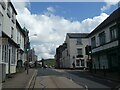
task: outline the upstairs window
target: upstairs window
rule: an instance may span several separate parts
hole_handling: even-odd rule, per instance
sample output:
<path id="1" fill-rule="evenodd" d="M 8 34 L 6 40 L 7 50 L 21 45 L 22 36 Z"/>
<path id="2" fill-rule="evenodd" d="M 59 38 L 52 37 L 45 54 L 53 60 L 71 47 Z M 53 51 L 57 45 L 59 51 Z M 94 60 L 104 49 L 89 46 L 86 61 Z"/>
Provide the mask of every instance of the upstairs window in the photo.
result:
<path id="1" fill-rule="evenodd" d="M 2 14 L 0 12 L 0 31 L 2 31 L 2 30 L 3 18 Z"/>
<path id="2" fill-rule="evenodd" d="M 11 27 L 11 38 L 13 38 L 14 34 L 14 29 L 15 28 Z"/>
<path id="3" fill-rule="evenodd" d="M 15 14 L 13 10 L 12 13 L 12 22 L 15 23 Z"/>
<path id="4" fill-rule="evenodd" d="M 0 4 L 4 10 L 6 9 L 6 5 L 4 1 L 2 0 L 0 2 Z"/>
<path id="5" fill-rule="evenodd" d="M 19 45 L 19 32 L 17 32 L 17 42 Z"/>
<path id="6" fill-rule="evenodd" d="M 105 36 L 105 32 L 103 30 L 103 32 L 99 34 L 99 44 L 102 45 L 106 43 Z"/>
<path id="7" fill-rule="evenodd" d="M 77 54 L 80 55 L 82 55 L 82 48 L 78 48 L 77 50 Z"/>
<path id="8" fill-rule="evenodd" d="M 78 37 L 76 45 L 82 45 L 82 40 L 79 38 Z"/>
<path id="9" fill-rule="evenodd" d="M 92 48 L 96 47 L 96 38 L 94 37 L 92 38 L 91 39 L 91 44 Z"/>
<path id="10" fill-rule="evenodd" d="M 8 17 L 11 18 L 11 14 L 10 7 L 10 2 L 8 2 L 7 13 Z"/>
<path id="11" fill-rule="evenodd" d="M 115 27 L 111 27 L 113 28 L 110 28 L 110 38 L 112 42 L 114 40 L 117 39 L 117 29 Z"/>

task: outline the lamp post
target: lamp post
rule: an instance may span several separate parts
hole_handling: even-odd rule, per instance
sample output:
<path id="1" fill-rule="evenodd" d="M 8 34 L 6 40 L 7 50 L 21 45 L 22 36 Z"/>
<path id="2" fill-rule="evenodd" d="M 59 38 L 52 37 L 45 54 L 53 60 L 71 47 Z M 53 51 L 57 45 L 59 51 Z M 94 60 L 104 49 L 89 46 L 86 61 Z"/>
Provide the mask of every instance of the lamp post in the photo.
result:
<path id="1" fill-rule="evenodd" d="M 29 56 L 30 46 L 29 37 L 36 36 L 37 36 L 37 34 L 33 34 L 33 35 L 27 37 L 26 48 L 26 55 L 27 63 L 26 61 L 27 70 L 27 74 L 29 74 Z"/>
<path id="2" fill-rule="evenodd" d="M 88 55 L 88 67 L 90 72 L 92 72 L 92 67 L 93 67 L 92 63 L 93 65 L 92 58 L 92 51 L 91 46 L 88 45 L 85 47 L 86 55 Z"/>

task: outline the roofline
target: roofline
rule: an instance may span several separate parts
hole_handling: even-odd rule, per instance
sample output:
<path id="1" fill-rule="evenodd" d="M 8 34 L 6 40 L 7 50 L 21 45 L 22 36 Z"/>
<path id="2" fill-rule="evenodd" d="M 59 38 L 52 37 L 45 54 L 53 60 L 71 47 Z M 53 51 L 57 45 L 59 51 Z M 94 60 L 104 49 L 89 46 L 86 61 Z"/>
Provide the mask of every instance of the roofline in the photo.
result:
<path id="1" fill-rule="evenodd" d="M 104 24 L 105 21 L 109 20 L 110 17 L 114 17 L 111 15 L 114 15 L 116 13 L 119 13 L 120 11 L 119 12 L 120 8 L 118 8 L 110 14 L 109 17 L 108 17 L 101 23 L 89 34 L 89 37 L 93 35 L 102 30 L 103 30 L 103 28 L 107 27 L 109 25 L 114 22 L 117 22 L 116 20 L 117 20 L 118 17 L 119 18 L 120 18 L 120 16 L 117 14 L 117 16 L 116 16 L 117 18 L 116 18 L 114 18 L 110 23 L 109 21 L 106 25 L 100 26 L 103 24 Z"/>
<path id="2" fill-rule="evenodd" d="M 16 27 L 17 25 L 20 29 L 20 33 L 21 31 L 22 33 L 25 37 L 25 34 L 18 21 L 17 19 L 16 22 Z"/>
<path id="3" fill-rule="evenodd" d="M 10 0 L 9 2 L 10 4 L 16 15 L 17 15 L 17 13 L 14 7 L 14 6 Z"/>
<path id="4" fill-rule="evenodd" d="M 88 38 L 88 35 L 91 33 L 67 33 L 67 35 L 69 38 Z M 70 37 L 68 34 L 87 34 L 87 36 L 85 37 Z"/>

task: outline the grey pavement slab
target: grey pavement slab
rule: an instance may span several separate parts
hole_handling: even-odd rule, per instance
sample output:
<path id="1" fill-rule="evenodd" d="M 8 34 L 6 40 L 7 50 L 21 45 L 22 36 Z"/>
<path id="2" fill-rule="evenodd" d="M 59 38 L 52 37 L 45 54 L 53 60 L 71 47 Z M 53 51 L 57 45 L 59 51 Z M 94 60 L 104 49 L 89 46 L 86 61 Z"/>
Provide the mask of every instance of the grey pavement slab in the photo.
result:
<path id="1" fill-rule="evenodd" d="M 3 89 L 6 88 L 26 88 L 26 87 L 28 84 L 31 78 L 35 71 L 35 69 L 29 69 L 29 74 L 25 73 L 27 72 L 25 70 L 24 72 L 15 74 L 14 77 L 8 79 L 3 83 L 2 87 Z"/>

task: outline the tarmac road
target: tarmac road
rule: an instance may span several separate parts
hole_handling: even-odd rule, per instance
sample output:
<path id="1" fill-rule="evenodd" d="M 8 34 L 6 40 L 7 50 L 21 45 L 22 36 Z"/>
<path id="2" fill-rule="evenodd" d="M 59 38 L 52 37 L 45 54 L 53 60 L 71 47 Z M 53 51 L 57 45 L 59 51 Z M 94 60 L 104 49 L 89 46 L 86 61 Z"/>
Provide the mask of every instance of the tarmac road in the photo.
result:
<path id="1" fill-rule="evenodd" d="M 116 85 L 119 82 L 115 82 L 108 80 L 103 79 L 96 77 L 94 77 L 94 76 L 83 73 L 81 71 L 69 70 L 64 70 L 52 69 L 46 68 L 48 69 L 41 68 L 43 69 L 38 69 L 38 71 L 35 84 L 34 88 L 43 88 L 41 89 L 50 88 L 58 88 L 56 89 L 60 88 L 58 89 L 65 88 L 77 88 L 75 89 L 79 88 L 86 90 L 97 90 L 95 89 L 99 90 L 97 89 L 102 90 L 112 90 L 112 87 Z"/>
<path id="2" fill-rule="evenodd" d="M 66 77 L 65 77 L 64 73 L 58 72 L 52 69 L 47 69 L 49 68 L 45 69 L 44 68 L 42 69 L 38 69 L 38 74 L 37 75 L 35 84 L 34 89 L 38 88 L 41 89 L 49 89 L 47 88 L 52 89 L 61 89 L 65 88 L 74 89 L 72 88 L 76 89 L 85 90 L 84 87 L 80 85 L 75 83 L 75 82 L 70 79 L 69 79 Z"/>

